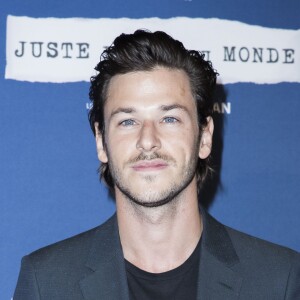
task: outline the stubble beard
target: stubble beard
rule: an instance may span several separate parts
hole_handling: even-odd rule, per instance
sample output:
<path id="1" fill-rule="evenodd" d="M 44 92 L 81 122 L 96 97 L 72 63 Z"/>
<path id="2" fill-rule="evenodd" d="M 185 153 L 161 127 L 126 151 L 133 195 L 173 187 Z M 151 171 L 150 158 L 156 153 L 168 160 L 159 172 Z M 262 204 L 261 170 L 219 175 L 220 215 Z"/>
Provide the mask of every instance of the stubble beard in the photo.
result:
<path id="1" fill-rule="evenodd" d="M 194 144 L 190 159 L 187 164 L 183 167 L 181 172 L 178 174 L 177 183 L 174 179 L 174 182 L 169 184 L 167 188 L 157 192 L 153 191 L 144 192 L 143 195 L 139 195 L 133 191 L 133 189 L 127 184 L 128 180 L 123 177 L 121 172 L 113 163 L 109 164 L 110 171 L 113 179 L 116 186 L 120 191 L 131 203 L 140 207 L 149 208 L 155 208 L 165 206 L 174 202 L 183 191 L 185 190 L 195 177 L 198 158 L 199 148 L 199 139 L 197 139 Z M 162 159 L 170 163 L 176 164 L 176 161 L 171 157 L 164 155 L 162 155 L 154 152 L 151 156 L 147 155 L 141 154 L 130 162 L 142 160 L 149 160 L 153 159 L 158 158 Z M 157 180 L 154 175 L 145 175 L 143 179 L 147 182 L 150 183 Z M 109 159 L 110 163 L 113 161 Z"/>

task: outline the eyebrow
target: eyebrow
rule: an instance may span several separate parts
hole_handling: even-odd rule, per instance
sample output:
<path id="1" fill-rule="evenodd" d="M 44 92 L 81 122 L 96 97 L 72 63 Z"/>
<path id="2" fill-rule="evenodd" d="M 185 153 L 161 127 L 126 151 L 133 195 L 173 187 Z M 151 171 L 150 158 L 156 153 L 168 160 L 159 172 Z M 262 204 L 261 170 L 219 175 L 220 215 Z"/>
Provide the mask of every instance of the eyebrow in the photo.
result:
<path id="1" fill-rule="evenodd" d="M 164 105 L 160 106 L 160 109 L 163 111 L 169 111 L 174 109 L 178 109 L 182 110 L 186 112 L 188 112 L 187 108 L 185 106 L 178 104 L 174 104 L 170 105 Z"/>
<path id="2" fill-rule="evenodd" d="M 119 107 L 121 108 L 118 108 L 111 113 L 110 118 L 110 119 L 115 115 L 119 113 L 127 113 L 129 114 L 135 112 L 137 111 L 135 109 L 130 107 L 125 108 Z"/>

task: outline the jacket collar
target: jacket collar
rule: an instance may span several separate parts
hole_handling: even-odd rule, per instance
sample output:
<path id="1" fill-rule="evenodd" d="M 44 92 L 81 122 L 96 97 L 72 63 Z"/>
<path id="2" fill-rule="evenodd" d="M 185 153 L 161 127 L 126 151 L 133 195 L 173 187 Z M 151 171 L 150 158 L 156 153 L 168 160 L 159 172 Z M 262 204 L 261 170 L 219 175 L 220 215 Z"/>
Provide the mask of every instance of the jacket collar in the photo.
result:
<path id="1" fill-rule="evenodd" d="M 120 241 L 116 215 L 113 215 L 109 220 L 99 227 L 95 234 L 93 246 L 92 247 L 86 265 L 92 272 L 92 273 L 80 281 L 80 285 L 84 298 L 89 300 L 108 299 L 129 300 L 129 295 L 124 260 L 123 254 Z"/>
<path id="2" fill-rule="evenodd" d="M 221 299 L 238 299 L 240 289 L 242 282 L 242 271 L 240 266 L 239 259 L 236 253 L 230 237 L 224 225 L 223 225 L 217 221 L 202 208 L 200 208 L 203 222 L 203 227 L 200 262 L 198 284 L 198 294 L 201 299 Z"/>
<path id="3" fill-rule="evenodd" d="M 225 226 L 218 222 L 200 207 L 203 223 L 203 227 L 198 285 L 198 294 L 201 300 L 212 299 L 216 300 L 221 299 L 238 299 L 239 292 L 242 282 L 241 271 L 238 257 L 235 251 L 231 240 Z M 94 300 L 99 299 L 108 299 L 129 300 L 129 296 L 124 259 L 120 241 L 116 214 L 96 230 L 94 241 L 86 266 L 92 271 L 90 275 L 86 276 L 80 283 L 84 299 Z"/>

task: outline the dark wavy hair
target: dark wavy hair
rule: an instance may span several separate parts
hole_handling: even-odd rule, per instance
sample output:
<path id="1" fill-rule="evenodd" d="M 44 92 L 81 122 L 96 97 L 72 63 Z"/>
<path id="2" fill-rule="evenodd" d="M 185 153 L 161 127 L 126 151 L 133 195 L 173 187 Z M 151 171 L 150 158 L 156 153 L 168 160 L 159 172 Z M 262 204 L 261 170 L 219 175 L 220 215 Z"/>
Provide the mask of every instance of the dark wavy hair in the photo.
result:
<path id="1" fill-rule="evenodd" d="M 91 77 L 91 84 L 89 94 L 90 99 L 93 105 L 89 113 L 89 121 L 92 130 L 95 136 L 95 122 L 97 122 L 102 136 L 104 146 L 105 144 L 105 133 L 104 108 L 107 97 L 108 86 L 112 77 L 118 74 L 124 74 L 139 71 L 150 71 L 157 67 L 164 67 L 170 69 L 177 69 L 185 71 L 189 78 L 192 92 L 196 102 L 199 128 L 200 128 L 200 133 L 207 124 L 207 117 L 212 115 L 213 109 L 213 103 L 212 96 L 218 73 L 214 70 L 210 61 L 204 60 L 204 54 L 194 50 L 187 50 L 180 41 L 174 39 L 163 31 L 150 32 L 145 30 L 138 30 L 131 34 L 122 34 L 115 39 L 112 45 L 101 54 L 100 61 L 95 68 L 97 75 Z M 211 169 L 210 164 L 210 157 L 203 159 L 198 159 L 196 175 L 197 175 L 198 190 Z M 114 181 L 111 175 L 108 164 L 102 163 L 99 169 L 100 179 L 104 180 L 111 190 L 114 191 Z"/>

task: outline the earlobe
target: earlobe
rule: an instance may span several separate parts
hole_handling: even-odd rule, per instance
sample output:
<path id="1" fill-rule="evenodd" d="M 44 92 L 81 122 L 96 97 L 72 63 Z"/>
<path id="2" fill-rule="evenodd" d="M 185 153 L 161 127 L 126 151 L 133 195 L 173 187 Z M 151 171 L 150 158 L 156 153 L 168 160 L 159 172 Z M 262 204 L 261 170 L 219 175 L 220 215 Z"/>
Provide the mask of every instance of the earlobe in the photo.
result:
<path id="1" fill-rule="evenodd" d="M 107 157 L 105 147 L 104 147 L 102 134 L 99 130 L 99 124 L 96 122 L 94 126 L 95 126 L 95 132 L 96 146 L 97 150 L 98 158 L 102 163 L 106 163 L 108 162 L 108 158 Z"/>
<path id="2" fill-rule="evenodd" d="M 200 159 L 204 159 L 208 157 L 210 155 L 212 147 L 212 140 L 214 128 L 214 125 L 212 117 L 208 117 L 207 120 L 207 124 L 202 133 L 200 142 L 199 155 Z"/>

